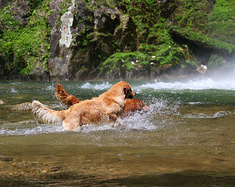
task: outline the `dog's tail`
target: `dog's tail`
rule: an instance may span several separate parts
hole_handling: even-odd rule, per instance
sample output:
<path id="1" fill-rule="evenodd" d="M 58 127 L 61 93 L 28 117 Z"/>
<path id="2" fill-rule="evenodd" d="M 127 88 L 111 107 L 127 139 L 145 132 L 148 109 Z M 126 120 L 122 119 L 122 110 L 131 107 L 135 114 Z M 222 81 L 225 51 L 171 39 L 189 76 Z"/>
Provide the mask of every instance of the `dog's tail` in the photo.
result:
<path id="1" fill-rule="evenodd" d="M 34 100 L 32 103 L 32 109 L 33 113 L 35 113 L 38 117 L 42 119 L 43 122 L 48 123 L 57 123 L 62 122 L 65 118 L 65 112 L 64 110 L 60 111 L 55 111 L 48 108 L 44 105 L 38 101 Z"/>
<path id="2" fill-rule="evenodd" d="M 63 103 L 68 106 L 71 106 L 75 104 L 80 102 L 75 96 L 67 94 L 65 90 L 63 88 L 58 82 L 57 85 L 55 89 L 56 89 L 56 93 L 55 94 L 56 98 L 62 101 L 62 103 Z"/>

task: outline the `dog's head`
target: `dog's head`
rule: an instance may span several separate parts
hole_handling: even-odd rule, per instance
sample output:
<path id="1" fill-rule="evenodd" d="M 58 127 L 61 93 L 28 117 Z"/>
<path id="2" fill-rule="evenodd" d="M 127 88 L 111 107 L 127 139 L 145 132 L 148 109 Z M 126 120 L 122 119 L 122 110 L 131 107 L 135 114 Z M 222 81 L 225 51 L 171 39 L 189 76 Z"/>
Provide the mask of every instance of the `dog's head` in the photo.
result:
<path id="1" fill-rule="evenodd" d="M 124 91 L 123 89 L 125 96 L 126 100 L 127 98 L 132 99 L 136 94 L 134 91 L 133 92 L 131 88 L 124 88 Z"/>
<path id="2" fill-rule="evenodd" d="M 133 91 L 132 91 L 131 87 L 127 82 L 123 81 L 121 82 L 119 82 L 119 83 L 123 89 L 123 92 L 125 96 L 125 99 L 129 98 L 130 99 L 131 99 L 137 94 Z"/>
<path id="3" fill-rule="evenodd" d="M 123 81 L 119 82 L 112 86 L 114 87 L 110 88 L 109 92 L 108 90 L 109 95 L 112 95 L 112 97 L 118 97 L 122 96 L 120 97 L 125 100 L 125 99 L 130 98 L 130 99 L 134 97 L 137 94 L 133 91 L 132 91 L 131 87 L 127 82 Z"/>
<path id="4" fill-rule="evenodd" d="M 148 105 L 146 105 L 143 103 L 144 102 L 138 99 L 127 99 L 125 102 L 125 110 L 123 111 L 128 112 L 143 111 L 148 111 L 149 109 Z"/>

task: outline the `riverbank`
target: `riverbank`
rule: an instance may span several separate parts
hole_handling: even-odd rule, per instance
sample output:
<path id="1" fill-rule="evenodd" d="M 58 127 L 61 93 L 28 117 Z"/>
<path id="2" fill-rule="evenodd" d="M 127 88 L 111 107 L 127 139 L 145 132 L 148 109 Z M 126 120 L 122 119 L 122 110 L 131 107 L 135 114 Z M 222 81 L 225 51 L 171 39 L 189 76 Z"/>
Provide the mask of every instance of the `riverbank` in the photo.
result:
<path id="1" fill-rule="evenodd" d="M 230 1 L 220 0 L 216 1 L 208 0 L 199 1 L 195 0 L 190 2 L 182 0 L 161 1 L 128 1 L 124 0 L 114 1 L 100 1 L 64 0 L 59 2 L 55 0 L 29 1 L 6 0 L 0 6 L 0 55 L 0 80 L 7 80 L 19 79 L 24 80 L 42 80 L 47 81 L 56 79 L 63 80 L 106 80 L 125 79 L 158 78 L 164 74 L 172 76 L 186 75 L 195 73 L 196 69 L 202 65 L 206 66 L 210 69 L 222 67 L 227 70 L 234 65 L 234 55 L 235 45 L 233 30 L 234 7 Z"/>

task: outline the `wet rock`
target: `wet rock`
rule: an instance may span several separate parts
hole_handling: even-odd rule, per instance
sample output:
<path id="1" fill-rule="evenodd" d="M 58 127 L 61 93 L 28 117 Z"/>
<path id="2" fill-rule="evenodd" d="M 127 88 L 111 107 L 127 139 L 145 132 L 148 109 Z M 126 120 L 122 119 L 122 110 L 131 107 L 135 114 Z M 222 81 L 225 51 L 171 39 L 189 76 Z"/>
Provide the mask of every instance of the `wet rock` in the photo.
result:
<path id="1" fill-rule="evenodd" d="M 197 71 L 202 74 L 206 72 L 207 70 L 207 66 L 205 65 L 201 65 L 197 67 Z"/>
<path id="2" fill-rule="evenodd" d="M 4 101 L 0 99 L 0 104 L 4 104 Z"/>
<path id="3" fill-rule="evenodd" d="M 0 79 L 3 80 L 8 76 L 9 72 L 8 68 L 6 66 L 7 63 L 6 62 L 3 55 L 0 54 Z M 0 26 L 0 35 L 1 33 L 1 24 Z"/>
<path id="4" fill-rule="evenodd" d="M 62 168 L 60 167 L 53 167 L 49 169 L 51 170 L 49 171 L 54 172 L 58 171 Z"/>
<path id="5" fill-rule="evenodd" d="M 12 0 L 1 0 L 0 3 L 0 9 L 2 9 L 7 6 L 11 1 L 12 3 Z"/>
<path id="6" fill-rule="evenodd" d="M 20 25 L 24 27 L 27 24 L 28 20 L 27 18 L 30 16 L 30 9 L 29 2 L 26 0 L 19 1 L 7 0 L 9 1 L 5 0 L 0 2 L 0 9 L 7 7 L 5 10 L 7 12 L 12 12 L 11 14 L 15 19 L 16 20 L 20 23 Z M 0 24 L 5 30 L 10 29 L 11 29 L 11 25 L 7 24 L 4 24 L 4 22 L 0 22 Z M 7 6 L 10 2 L 10 6 L 8 8 Z"/>
<path id="7" fill-rule="evenodd" d="M 163 64 L 165 65 L 161 65 L 157 67 L 153 67 L 150 75 L 151 78 L 155 78 L 168 73 L 172 70 L 173 66 L 172 64 Z"/>
<path id="8" fill-rule="evenodd" d="M 130 17 L 122 13 L 117 9 L 99 5 L 96 1 L 92 1 L 90 5 L 87 4 L 79 0 L 74 0 L 69 6 L 66 12 L 60 17 L 61 7 L 59 1 L 52 0 L 50 3 L 50 9 L 54 9 L 53 14 L 49 16 L 48 20 L 51 27 L 51 53 L 49 61 L 49 66 L 50 74 L 52 78 L 58 77 L 64 79 L 82 80 L 89 79 L 93 79 L 97 77 L 97 75 L 101 76 L 105 75 L 97 70 L 102 62 L 114 53 L 117 46 L 122 51 L 128 50 L 132 51 L 136 50 L 136 26 Z"/>
<path id="9" fill-rule="evenodd" d="M 145 78 L 149 78 L 149 74 L 148 70 L 144 69 L 136 69 L 138 70 L 134 69 L 129 70 L 122 68 L 118 68 L 111 70 L 105 77 L 110 80 L 127 79 L 136 79 Z"/>

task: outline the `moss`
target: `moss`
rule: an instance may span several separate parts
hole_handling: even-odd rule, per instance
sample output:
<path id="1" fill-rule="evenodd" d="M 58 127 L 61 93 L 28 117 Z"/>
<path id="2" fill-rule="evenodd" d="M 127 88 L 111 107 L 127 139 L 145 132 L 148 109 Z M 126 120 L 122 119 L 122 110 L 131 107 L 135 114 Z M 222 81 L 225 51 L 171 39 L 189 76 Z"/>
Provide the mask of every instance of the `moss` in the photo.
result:
<path id="1" fill-rule="evenodd" d="M 140 64 L 138 60 L 140 59 L 138 58 L 144 59 L 142 55 L 141 57 L 141 54 L 131 52 L 131 53 L 118 52 L 112 55 L 102 63 L 102 65 L 101 69 L 106 71 L 108 73 L 112 70 L 117 68 L 120 69 L 125 69 L 129 70 L 137 68 Z M 140 61 L 143 62 L 145 61 Z"/>
<path id="2" fill-rule="evenodd" d="M 111 70 L 115 69 L 126 70 L 131 70 L 133 69 L 138 70 L 145 69 L 150 70 L 150 59 L 151 57 L 147 54 L 143 53 L 139 51 L 135 51 L 137 52 L 128 52 L 130 53 L 124 52 L 118 52 L 112 55 L 102 63 L 101 71 L 102 70 L 103 70 L 108 74 Z"/>
<path id="3" fill-rule="evenodd" d="M 226 52 L 226 54 L 233 54 L 235 49 L 234 24 L 235 8 L 233 5 L 234 0 L 219 0 L 215 1 L 201 0 L 176 0 L 163 3 L 149 0 L 139 0 L 135 1 L 123 0 L 119 0 L 119 3 L 122 3 L 126 8 L 122 10 L 131 16 L 137 26 L 138 38 L 138 48 L 137 50 L 147 55 L 149 63 L 157 66 L 165 64 L 178 64 L 187 61 L 193 65 L 195 62 L 194 57 L 189 49 L 187 45 L 177 44 L 169 33 L 173 30 L 177 32 L 183 38 L 185 38 L 206 48 L 214 49 L 220 52 Z"/>
<path id="4" fill-rule="evenodd" d="M 57 20 L 57 27 L 59 28 L 61 24 L 61 18 L 65 12 L 67 12 L 69 7 L 71 4 L 71 0 L 65 0 L 62 2 L 60 2 L 60 6 L 59 17 Z"/>
<path id="5" fill-rule="evenodd" d="M 218 54 L 212 54 L 210 60 L 209 58 L 208 67 L 212 68 L 216 67 L 220 66 L 218 67 L 223 67 L 223 69 L 234 69 L 235 67 L 234 61 L 229 61 L 227 60 L 222 56 Z"/>
<path id="6" fill-rule="evenodd" d="M 209 48 L 217 49 L 218 50 L 224 51 L 231 54 L 234 53 L 235 49 L 235 45 L 219 40 L 215 38 L 208 37 L 205 35 L 204 35 L 199 31 L 196 32 L 190 29 L 186 29 L 182 28 L 183 29 L 177 28 L 172 28 L 173 32 L 174 31 L 182 37 L 183 37 L 192 41 L 193 41 L 199 45 Z"/>
<path id="7" fill-rule="evenodd" d="M 7 7 L 0 12 L 0 16 L 1 20 L 4 20 L 6 25 L 5 28 L 10 28 L 3 30 L 0 40 L 0 47 L 2 50 L 2 54 L 5 58 L 8 63 L 8 69 L 13 70 L 17 73 L 28 74 L 33 70 L 37 62 L 41 63 L 44 67 L 45 71 L 49 70 L 48 69 L 47 65 L 49 58 L 50 43 L 49 39 L 50 35 L 50 29 L 47 23 L 47 18 L 49 11 L 49 0 L 43 1 L 37 1 L 37 3 L 32 5 L 32 7 L 36 7 L 38 9 L 33 10 L 29 21 L 25 27 L 16 21 L 11 10 Z"/>
<path id="8" fill-rule="evenodd" d="M 234 51 L 235 39 L 235 31 L 234 33 L 235 28 L 234 21 L 235 11 L 235 7 L 233 6 L 234 0 L 224 1 L 226 0 L 217 0 L 214 5 L 210 4 L 208 0 L 190 0 L 192 1 L 179 0 L 179 5 L 176 11 L 176 16 L 173 18 L 174 22 L 172 28 L 176 30 L 182 35 L 189 39 L 200 42 L 200 43 L 205 44 L 209 47 L 226 50 L 230 53 Z"/>

